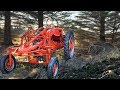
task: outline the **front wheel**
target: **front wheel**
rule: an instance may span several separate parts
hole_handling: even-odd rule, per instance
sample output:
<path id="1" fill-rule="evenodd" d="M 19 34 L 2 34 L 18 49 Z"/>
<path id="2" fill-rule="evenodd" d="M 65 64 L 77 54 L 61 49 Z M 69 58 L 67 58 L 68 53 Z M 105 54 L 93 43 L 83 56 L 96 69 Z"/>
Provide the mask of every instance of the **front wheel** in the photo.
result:
<path id="1" fill-rule="evenodd" d="M 48 78 L 51 79 L 55 79 L 58 71 L 59 66 L 59 62 L 57 57 L 52 57 L 48 65 Z"/>
<path id="2" fill-rule="evenodd" d="M 9 60 L 9 55 L 5 55 L 5 57 L 4 55 L 0 61 L 0 68 L 2 73 L 4 74 L 8 74 L 14 70 L 16 66 L 16 60 L 12 54 L 11 64 Z"/>

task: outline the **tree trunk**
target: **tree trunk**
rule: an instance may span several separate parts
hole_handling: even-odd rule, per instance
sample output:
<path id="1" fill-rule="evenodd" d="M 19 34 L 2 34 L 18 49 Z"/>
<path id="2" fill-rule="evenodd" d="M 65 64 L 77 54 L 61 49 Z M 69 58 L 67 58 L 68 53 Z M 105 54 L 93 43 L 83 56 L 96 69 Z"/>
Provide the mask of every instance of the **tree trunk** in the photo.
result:
<path id="1" fill-rule="evenodd" d="M 114 42 L 115 34 L 115 26 L 112 33 L 112 44 Z"/>
<path id="2" fill-rule="evenodd" d="M 120 24 L 116 27 L 115 28 L 116 23 L 115 22 L 112 32 L 112 44 L 114 42 L 115 36 L 116 33 L 119 28 Z"/>
<path id="3" fill-rule="evenodd" d="M 43 11 L 38 11 L 38 25 L 39 27 L 43 27 Z"/>
<path id="4" fill-rule="evenodd" d="M 106 41 L 105 38 L 105 13 L 106 12 L 102 11 L 100 13 L 100 41 L 105 42 Z"/>
<path id="5" fill-rule="evenodd" d="M 11 20 L 10 16 L 11 18 L 10 11 L 5 11 L 4 15 L 5 13 L 5 20 L 4 33 L 4 45 L 12 45 L 11 32 Z"/>

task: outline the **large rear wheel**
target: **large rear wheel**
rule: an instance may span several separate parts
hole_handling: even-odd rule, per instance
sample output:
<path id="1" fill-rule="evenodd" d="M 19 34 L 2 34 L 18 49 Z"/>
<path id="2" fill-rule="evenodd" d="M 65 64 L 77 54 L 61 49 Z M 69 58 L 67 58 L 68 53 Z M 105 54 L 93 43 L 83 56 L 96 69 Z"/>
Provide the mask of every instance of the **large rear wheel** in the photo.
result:
<path id="1" fill-rule="evenodd" d="M 74 35 L 72 31 L 68 32 L 67 32 L 64 39 L 64 57 L 66 61 L 70 59 L 73 60 L 74 56 Z"/>
<path id="2" fill-rule="evenodd" d="M 48 65 L 48 78 L 51 79 L 55 79 L 59 68 L 59 62 L 57 57 L 52 57 Z"/>

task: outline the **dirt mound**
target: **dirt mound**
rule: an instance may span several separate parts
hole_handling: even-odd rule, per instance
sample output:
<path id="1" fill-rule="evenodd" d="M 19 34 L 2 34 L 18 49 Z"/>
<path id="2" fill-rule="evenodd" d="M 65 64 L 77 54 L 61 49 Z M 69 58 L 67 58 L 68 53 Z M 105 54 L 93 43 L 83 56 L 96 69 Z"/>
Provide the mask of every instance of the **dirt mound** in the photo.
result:
<path id="1" fill-rule="evenodd" d="M 71 69 L 71 70 L 66 68 L 63 73 L 59 73 L 59 77 L 57 78 L 62 79 L 120 79 L 120 58 L 115 59 L 105 60 L 101 62 L 97 62 L 93 64 L 89 63 L 88 63 L 84 66 L 83 67 L 76 70 L 77 69 Z"/>
<path id="2" fill-rule="evenodd" d="M 90 46 L 89 49 L 88 53 L 93 56 L 95 55 L 107 53 L 114 51 L 114 52 L 118 52 L 118 48 L 115 46 L 109 43 L 105 43 L 97 42 L 99 43 L 95 43 Z"/>

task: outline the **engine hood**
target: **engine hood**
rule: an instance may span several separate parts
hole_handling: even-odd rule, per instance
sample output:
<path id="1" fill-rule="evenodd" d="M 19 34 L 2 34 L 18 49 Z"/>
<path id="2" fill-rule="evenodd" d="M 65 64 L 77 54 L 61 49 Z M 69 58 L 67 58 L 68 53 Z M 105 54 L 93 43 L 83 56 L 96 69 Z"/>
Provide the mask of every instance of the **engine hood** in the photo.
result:
<path id="1" fill-rule="evenodd" d="M 55 28 L 50 31 L 53 35 L 58 36 L 62 35 L 62 28 Z"/>

